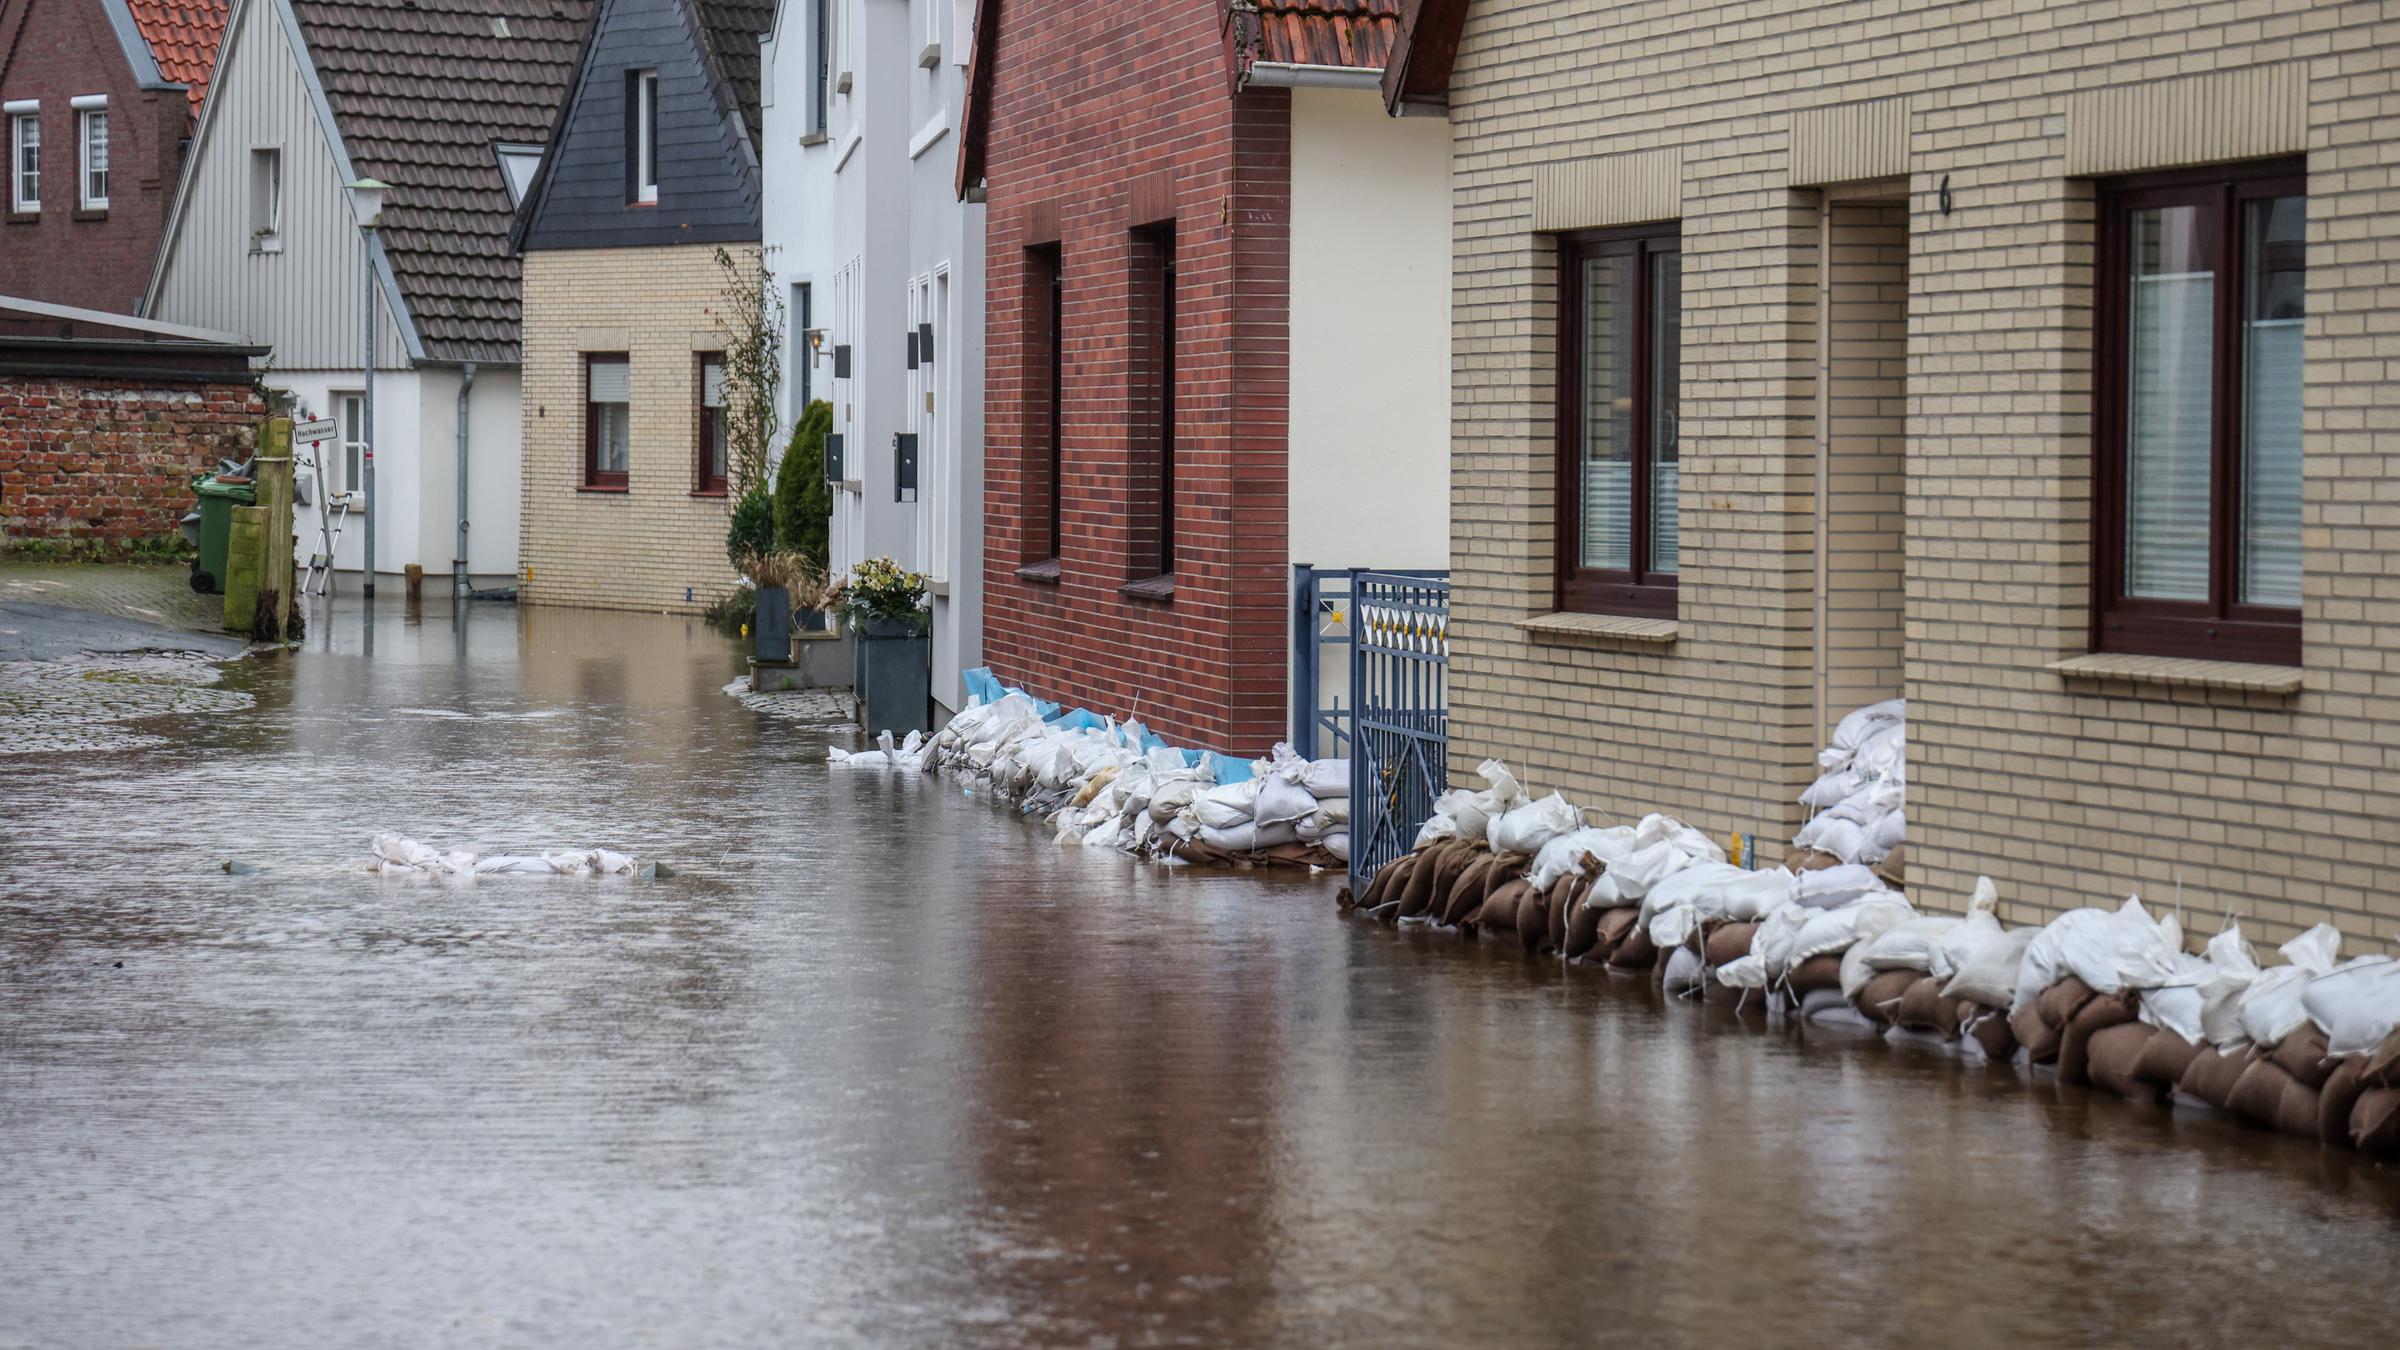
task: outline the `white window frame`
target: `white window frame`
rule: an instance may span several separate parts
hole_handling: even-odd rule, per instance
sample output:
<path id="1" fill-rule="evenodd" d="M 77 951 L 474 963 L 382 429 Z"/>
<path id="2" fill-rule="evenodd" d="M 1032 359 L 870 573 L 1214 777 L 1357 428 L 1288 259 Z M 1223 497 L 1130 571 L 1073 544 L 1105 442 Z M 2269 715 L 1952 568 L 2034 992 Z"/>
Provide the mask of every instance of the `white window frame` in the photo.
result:
<path id="1" fill-rule="evenodd" d="M 41 130 L 38 100 L 13 100 L 3 105 L 7 119 L 10 208 L 15 213 L 30 214 L 39 213 L 41 192 L 40 177 Z M 27 129 L 31 131 L 32 166 L 29 171 L 26 164 Z M 30 174 L 32 190 L 30 197 L 24 191 Z"/>
<path id="2" fill-rule="evenodd" d="M 78 182 L 78 199 L 81 210 L 105 211 L 109 205 L 108 177 L 109 171 L 109 130 L 106 94 L 74 97 L 70 105 L 77 113 L 79 163 Z M 98 131 L 98 156 L 94 155 L 94 129 Z M 98 179 L 99 193 L 93 193 L 95 174 Z"/>
<path id="3" fill-rule="evenodd" d="M 352 390 L 337 390 L 329 392 L 328 399 L 337 423 L 338 449 L 330 463 L 318 466 L 326 484 L 328 499 L 341 492 L 356 491 L 363 497 L 363 465 L 366 449 L 364 434 L 364 392 Z"/>
<path id="4" fill-rule="evenodd" d="M 964 67 L 969 63 L 973 48 L 976 0 L 949 0 L 953 7 L 950 43 L 945 53 L 953 64 Z"/>
<path id="5" fill-rule="evenodd" d="M 656 142 L 658 98 L 658 71 L 653 69 L 635 71 L 634 133 L 636 204 L 653 205 L 659 201 L 658 148 Z"/>
<path id="6" fill-rule="evenodd" d="M 946 0 L 916 0 L 924 12 L 923 49 L 920 54 L 919 65 L 930 69 L 937 65 L 941 56 L 942 40 L 940 15 L 946 4 Z"/>
<path id="7" fill-rule="evenodd" d="M 539 169 L 543 147 L 536 145 L 501 142 L 494 145 L 495 157 L 501 169 L 505 186 L 510 196 L 512 207 L 519 205 Z M 522 183 L 518 175 L 521 167 Z"/>
<path id="8" fill-rule="evenodd" d="M 282 249 L 281 228 L 281 210 L 283 193 L 282 146 L 255 146 L 251 146 L 248 220 L 250 253 L 280 253 Z M 266 178 L 261 178 L 262 165 L 266 167 Z"/>

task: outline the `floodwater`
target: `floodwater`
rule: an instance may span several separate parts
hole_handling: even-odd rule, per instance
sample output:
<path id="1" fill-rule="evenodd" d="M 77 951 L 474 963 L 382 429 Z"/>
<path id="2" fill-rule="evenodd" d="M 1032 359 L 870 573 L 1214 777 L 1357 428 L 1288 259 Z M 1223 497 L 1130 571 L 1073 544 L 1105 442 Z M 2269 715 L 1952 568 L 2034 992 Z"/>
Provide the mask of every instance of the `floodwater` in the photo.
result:
<path id="1" fill-rule="evenodd" d="M 308 652 L 237 669 L 255 710 L 173 721 L 168 745 L 0 762 L 0 1346 L 1302 1345 L 2381 1344 L 2400 1326 L 2400 1179 L 2355 1159 L 2218 1122 L 2057 1089 L 1937 1053 L 1660 1002 L 1647 985 L 1338 916 L 1330 882 L 1167 870 L 1069 850 L 953 783 L 827 769 L 822 737 L 720 693 L 740 667 L 732 642 L 683 621 L 479 606 L 462 632 L 437 605 L 415 624 L 386 600 L 370 633 L 355 607 L 322 620 Z M 671 863 L 674 878 L 412 884 L 352 870 L 377 829 L 486 850 L 603 844 Z"/>

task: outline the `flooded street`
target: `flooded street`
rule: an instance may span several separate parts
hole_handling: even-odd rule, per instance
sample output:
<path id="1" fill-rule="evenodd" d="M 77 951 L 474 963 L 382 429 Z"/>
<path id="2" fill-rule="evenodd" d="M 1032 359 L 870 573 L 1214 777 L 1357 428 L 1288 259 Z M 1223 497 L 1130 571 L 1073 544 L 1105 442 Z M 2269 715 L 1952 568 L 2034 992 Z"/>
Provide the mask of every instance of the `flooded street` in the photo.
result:
<path id="1" fill-rule="evenodd" d="M 256 707 L 142 723 L 166 743 L 0 762 L 0 1346 L 830 1345 L 2089 1344 L 2380 1344 L 2400 1316 L 2400 1177 L 2351 1155 L 1966 1064 L 1929 1047 L 1811 1032 L 1661 999 L 1647 984 L 1337 915 L 1332 881 L 1162 868 L 1069 849 L 953 783 L 826 768 L 823 736 L 721 693 L 742 666 L 734 643 L 686 621 L 494 606 L 410 622 L 388 601 L 370 635 L 353 601 L 292 657 L 245 661 L 226 677 Z M 360 872 L 370 835 L 388 829 L 444 847 L 516 850 L 604 845 L 670 864 L 672 878 L 393 880 Z"/>

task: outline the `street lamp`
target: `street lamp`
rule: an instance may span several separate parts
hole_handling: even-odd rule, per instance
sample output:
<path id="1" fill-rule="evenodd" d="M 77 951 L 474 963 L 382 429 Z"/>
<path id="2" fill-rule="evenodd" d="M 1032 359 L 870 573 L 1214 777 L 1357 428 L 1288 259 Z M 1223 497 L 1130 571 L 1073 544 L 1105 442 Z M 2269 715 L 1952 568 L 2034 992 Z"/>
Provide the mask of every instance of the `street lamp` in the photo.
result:
<path id="1" fill-rule="evenodd" d="M 375 242 L 385 193 L 391 186 L 370 176 L 344 185 L 362 234 L 366 281 L 364 330 L 362 460 L 365 493 L 363 595 L 370 600 L 375 595 L 377 494 L 375 480 L 374 386 L 376 317 L 376 289 Z"/>

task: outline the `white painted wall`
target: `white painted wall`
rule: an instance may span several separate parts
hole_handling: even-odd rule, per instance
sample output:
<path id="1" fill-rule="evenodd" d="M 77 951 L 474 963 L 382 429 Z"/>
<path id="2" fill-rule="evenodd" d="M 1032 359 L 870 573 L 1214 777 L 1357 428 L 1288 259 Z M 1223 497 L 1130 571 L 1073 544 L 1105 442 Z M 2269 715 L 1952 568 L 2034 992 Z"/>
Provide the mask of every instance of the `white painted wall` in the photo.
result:
<path id="1" fill-rule="evenodd" d="M 1305 88 L 1293 90 L 1289 560 L 1324 567 L 1442 568 L 1448 566 L 1450 381 L 1450 125 L 1443 117 L 1389 118 L 1374 91 Z"/>

